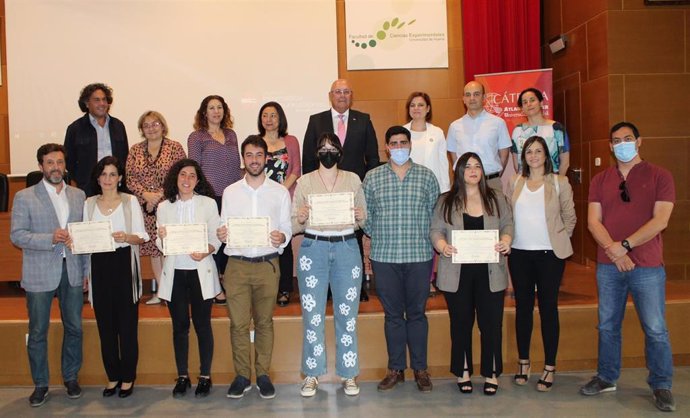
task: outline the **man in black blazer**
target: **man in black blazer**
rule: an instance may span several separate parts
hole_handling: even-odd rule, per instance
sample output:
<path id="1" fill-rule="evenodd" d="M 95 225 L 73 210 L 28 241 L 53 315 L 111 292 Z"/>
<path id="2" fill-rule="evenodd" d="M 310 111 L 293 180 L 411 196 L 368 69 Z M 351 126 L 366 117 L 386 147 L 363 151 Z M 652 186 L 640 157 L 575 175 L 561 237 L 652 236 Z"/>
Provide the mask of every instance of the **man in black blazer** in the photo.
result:
<path id="1" fill-rule="evenodd" d="M 378 142 L 369 114 L 350 109 L 352 102 L 353 92 L 347 80 L 339 79 L 334 81 L 329 92 L 329 99 L 332 106 L 329 110 L 310 116 L 303 143 L 302 170 L 304 174 L 314 171 L 318 168 L 317 150 L 316 146 L 319 138 L 324 132 L 334 133 L 339 136 L 343 149 L 343 154 L 337 167 L 343 170 L 354 172 L 363 180 L 367 172 L 379 165 Z M 366 275 L 362 275 L 362 284 L 360 294 L 360 301 L 368 301 L 369 298 L 364 285 Z M 363 259 L 362 232 L 357 230 L 357 239 Z"/>
<path id="2" fill-rule="evenodd" d="M 92 83 L 82 89 L 78 102 L 80 108 L 85 114 L 67 127 L 64 145 L 67 153 L 67 170 L 71 177 L 76 183 L 77 187 L 83 190 L 87 196 L 91 196 L 96 192 L 91 187 L 91 173 L 97 162 L 104 157 L 112 155 L 116 157 L 121 163 L 125 164 L 129 150 L 127 134 L 123 123 L 108 114 L 110 106 L 113 100 L 112 89 L 103 83 Z"/>
<path id="3" fill-rule="evenodd" d="M 343 115 L 344 130 L 346 134 L 345 138 L 340 140 L 343 146 L 343 155 L 338 168 L 356 173 L 363 180 L 366 172 L 379 165 L 378 145 L 376 135 L 369 114 L 350 109 L 352 102 L 353 92 L 347 80 L 340 79 L 333 82 L 329 95 L 332 108 L 326 111 L 310 116 L 303 143 L 302 170 L 304 174 L 316 170 L 318 166 L 318 160 L 316 154 L 316 146 L 319 136 L 323 133 L 328 132 L 338 134 L 338 127 L 339 115 Z"/>

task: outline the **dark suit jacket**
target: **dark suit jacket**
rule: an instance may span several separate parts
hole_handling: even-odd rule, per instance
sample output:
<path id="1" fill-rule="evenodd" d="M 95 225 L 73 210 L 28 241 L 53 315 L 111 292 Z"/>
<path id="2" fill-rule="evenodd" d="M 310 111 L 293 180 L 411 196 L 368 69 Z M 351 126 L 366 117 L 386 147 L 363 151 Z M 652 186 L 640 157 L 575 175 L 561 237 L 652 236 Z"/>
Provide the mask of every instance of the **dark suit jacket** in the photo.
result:
<path id="1" fill-rule="evenodd" d="M 346 139 L 344 144 L 343 155 L 338 167 L 355 173 L 363 180 L 366 172 L 378 166 L 379 164 L 378 145 L 376 135 L 369 114 L 350 109 L 347 126 Z M 318 169 L 318 160 L 316 154 L 316 146 L 319 136 L 326 132 L 335 133 L 330 109 L 310 116 L 303 144 L 302 171 L 305 174 Z"/>
<path id="2" fill-rule="evenodd" d="M 88 112 L 86 114 L 69 125 L 66 132 L 64 145 L 66 150 L 67 169 L 72 180 L 76 182 L 78 188 L 83 189 L 87 196 L 91 196 L 95 193 L 91 188 L 91 177 L 92 171 L 98 161 L 97 134 L 96 129 L 91 125 Z M 123 123 L 118 119 L 110 116 L 109 129 L 113 155 L 125 166 L 129 149 L 126 131 Z"/>

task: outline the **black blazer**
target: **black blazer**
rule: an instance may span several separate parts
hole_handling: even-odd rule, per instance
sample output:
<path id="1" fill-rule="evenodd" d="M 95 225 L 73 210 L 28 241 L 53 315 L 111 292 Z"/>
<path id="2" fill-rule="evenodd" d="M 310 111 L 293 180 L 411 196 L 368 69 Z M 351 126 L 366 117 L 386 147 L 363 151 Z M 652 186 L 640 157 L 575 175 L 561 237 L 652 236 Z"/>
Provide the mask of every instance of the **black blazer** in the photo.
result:
<path id="1" fill-rule="evenodd" d="M 363 180 L 366 172 L 378 166 L 379 162 L 378 145 L 375 130 L 368 114 L 350 109 L 342 159 L 338 166 L 341 169 L 354 172 Z M 302 170 L 304 175 L 317 169 L 319 164 L 316 154 L 316 146 L 319 136 L 326 132 L 335 133 L 330 109 L 310 116 L 303 143 Z"/>
<path id="2" fill-rule="evenodd" d="M 91 186 L 91 173 L 97 162 L 97 132 L 91 124 L 88 112 L 84 115 L 68 126 L 65 137 L 64 145 L 66 149 L 66 154 L 67 169 L 78 188 L 83 189 L 87 196 L 92 196 L 95 192 Z M 129 150 L 127 134 L 123 123 L 118 119 L 110 116 L 109 129 L 113 156 L 119 160 L 123 167 L 126 163 Z"/>

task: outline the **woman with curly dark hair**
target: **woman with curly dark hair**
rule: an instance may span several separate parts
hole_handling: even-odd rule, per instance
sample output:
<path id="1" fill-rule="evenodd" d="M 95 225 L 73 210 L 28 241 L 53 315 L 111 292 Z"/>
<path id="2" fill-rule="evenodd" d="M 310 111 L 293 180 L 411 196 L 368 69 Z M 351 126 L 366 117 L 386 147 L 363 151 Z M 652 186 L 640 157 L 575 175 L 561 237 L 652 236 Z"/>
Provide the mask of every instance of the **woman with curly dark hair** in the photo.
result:
<path id="1" fill-rule="evenodd" d="M 206 223 L 208 233 L 208 251 L 201 253 L 197 252 L 186 255 L 169 255 L 165 257 L 158 297 L 167 301 L 173 325 L 173 340 L 178 376 L 177 382 L 173 390 L 173 397 L 182 397 L 191 385 L 188 370 L 189 331 L 190 323 L 189 313 L 191 305 L 191 316 L 197 336 L 200 359 L 200 371 L 199 382 L 195 391 L 196 397 L 204 397 L 208 395 L 212 386 L 210 374 L 214 343 L 211 325 L 211 310 L 213 298 L 221 292 L 217 270 L 210 255 L 214 254 L 221 245 L 215 233 L 220 221 L 216 204 L 212 198 L 213 191 L 197 162 L 190 159 L 182 159 L 172 166 L 164 182 L 164 201 L 158 205 L 157 215 L 158 237 L 155 244 L 163 251 L 162 241 L 166 236 L 166 224 L 177 224 Z"/>
<path id="2" fill-rule="evenodd" d="M 115 251 L 91 254 L 90 263 L 89 298 L 93 305 L 100 338 L 102 359 L 109 382 L 103 392 L 104 397 L 111 397 L 119 390 L 119 397 L 123 398 L 132 395 L 138 359 L 138 302 L 141 295 L 141 277 L 139 255 L 139 246 L 150 239 L 145 227 L 141 208 L 135 196 L 123 192 L 124 188 L 124 170 L 121 163 L 111 155 L 100 160 L 94 168 L 92 175 L 92 188 L 96 194 L 85 201 L 83 221 L 111 221 Z"/>

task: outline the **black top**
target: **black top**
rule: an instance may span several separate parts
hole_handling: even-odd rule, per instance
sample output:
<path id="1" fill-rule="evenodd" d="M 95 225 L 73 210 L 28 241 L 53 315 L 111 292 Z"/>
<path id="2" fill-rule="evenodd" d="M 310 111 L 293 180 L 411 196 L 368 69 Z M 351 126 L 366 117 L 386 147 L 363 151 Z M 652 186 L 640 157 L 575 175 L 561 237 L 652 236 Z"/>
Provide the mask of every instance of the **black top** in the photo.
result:
<path id="1" fill-rule="evenodd" d="M 479 263 L 475 264 L 463 264 L 461 269 L 460 276 L 461 279 L 469 279 L 486 278 L 487 281 L 489 277 L 488 272 L 488 264 L 484 263 Z M 463 213 L 463 218 L 464 230 L 484 230 L 484 224 L 483 215 L 476 217 L 470 215 L 466 213 Z"/>

